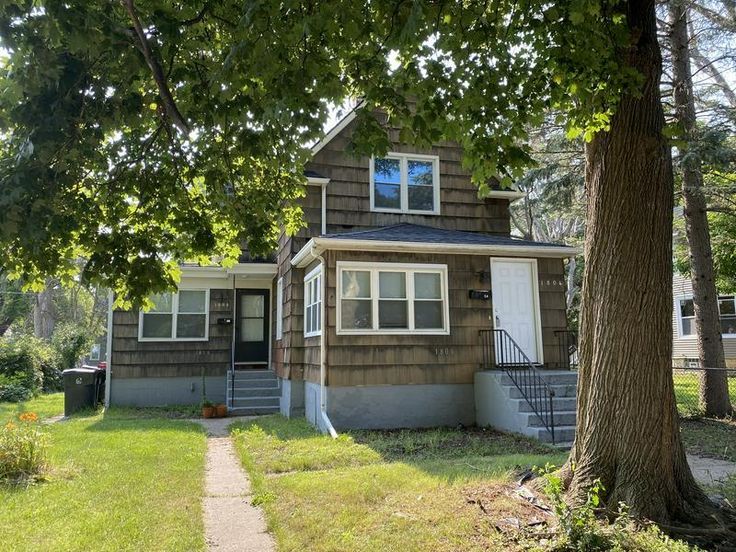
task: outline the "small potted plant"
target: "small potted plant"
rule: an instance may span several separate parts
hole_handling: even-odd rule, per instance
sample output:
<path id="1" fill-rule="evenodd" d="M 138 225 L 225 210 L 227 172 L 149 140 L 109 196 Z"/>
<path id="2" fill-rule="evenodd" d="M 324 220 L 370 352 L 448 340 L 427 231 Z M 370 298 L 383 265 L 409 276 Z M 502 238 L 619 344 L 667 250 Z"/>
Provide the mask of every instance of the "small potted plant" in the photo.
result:
<path id="1" fill-rule="evenodd" d="M 216 412 L 216 417 L 220 418 L 227 417 L 228 412 L 227 407 L 225 404 L 218 404 L 215 406 Z"/>
<path id="2" fill-rule="evenodd" d="M 205 418 L 213 418 L 216 416 L 217 412 L 215 405 L 211 402 L 205 398 L 201 401 L 202 416 Z"/>

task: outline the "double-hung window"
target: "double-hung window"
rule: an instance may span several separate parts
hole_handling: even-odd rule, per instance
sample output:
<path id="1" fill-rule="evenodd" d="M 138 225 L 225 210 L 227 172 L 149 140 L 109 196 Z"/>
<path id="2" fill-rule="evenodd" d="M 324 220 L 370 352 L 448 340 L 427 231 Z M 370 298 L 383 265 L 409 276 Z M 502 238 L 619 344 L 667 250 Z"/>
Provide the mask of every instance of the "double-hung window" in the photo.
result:
<path id="1" fill-rule="evenodd" d="M 718 302 L 721 330 L 724 337 L 736 337 L 736 296 L 719 296 Z M 680 323 L 680 328 L 681 336 L 695 336 L 695 321 L 694 302 L 692 298 L 681 298 L 678 302 L 678 312 Z"/>
<path id="2" fill-rule="evenodd" d="M 322 290 L 322 277 L 321 266 L 318 266 L 304 277 L 304 337 L 321 336 L 322 322 L 321 318 Z"/>
<path id="3" fill-rule="evenodd" d="M 381 334 L 404 333 L 449 334 L 449 320 L 446 265 L 397 264 L 385 263 L 338 263 L 338 333 L 350 334 L 377 333 Z"/>
<path id="4" fill-rule="evenodd" d="M 372 158 L 370 164 L 370 186 L 371 210 L 375 211 L 405 213 L 430 214 L 439 214 L 440 208 L 439 181 L 439 158 L 435 156 L 391 153 L 382 158 Z"/>
<path id="5" fill-rule="evenodd" d="M 139 341 L 155 341 L 178 340 L 205 341 L 208 337 L 208 324 L 209 290 L 180 290 L 179 292 L 158 294 L 151 297 L 154 306 L 148 311 L 140 311 L 139 320 Z"/>

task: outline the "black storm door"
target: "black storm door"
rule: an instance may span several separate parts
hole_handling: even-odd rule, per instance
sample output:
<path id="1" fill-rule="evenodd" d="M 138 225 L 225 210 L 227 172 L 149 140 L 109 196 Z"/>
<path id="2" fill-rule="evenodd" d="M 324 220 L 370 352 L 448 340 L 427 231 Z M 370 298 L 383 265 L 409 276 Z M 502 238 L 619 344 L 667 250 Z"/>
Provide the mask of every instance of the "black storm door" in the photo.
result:
<path id="1" fill-rule="evenodd" d="M 256 364 L 267 364 L 269 359 L 270 326 L 269 321 L 269 290 L 263 289 L 239 289 L 236 295 L 235 348 L 235 363 Z"/>

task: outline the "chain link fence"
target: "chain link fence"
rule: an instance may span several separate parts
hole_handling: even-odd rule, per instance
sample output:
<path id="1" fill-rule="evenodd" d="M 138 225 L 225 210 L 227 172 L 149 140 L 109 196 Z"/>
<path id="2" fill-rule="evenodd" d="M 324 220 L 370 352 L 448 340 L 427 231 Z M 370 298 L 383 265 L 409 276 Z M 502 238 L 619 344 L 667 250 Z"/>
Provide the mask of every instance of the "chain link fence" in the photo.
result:
<path id="1" fill-rule="evenodd" d="M 676 367 L 673 370 L 673 378 L 678 411 L 681 417 L 697 417 L 702 416 L 704 412 L 700 397 L 701 382 L 708 373 L 714 375 L 725 372 L 728 382 L 729 390 L 729 394 L 732 406 L 736 411 L 736 369 L 699 368 L 683 367 L 684 368 Z"/>

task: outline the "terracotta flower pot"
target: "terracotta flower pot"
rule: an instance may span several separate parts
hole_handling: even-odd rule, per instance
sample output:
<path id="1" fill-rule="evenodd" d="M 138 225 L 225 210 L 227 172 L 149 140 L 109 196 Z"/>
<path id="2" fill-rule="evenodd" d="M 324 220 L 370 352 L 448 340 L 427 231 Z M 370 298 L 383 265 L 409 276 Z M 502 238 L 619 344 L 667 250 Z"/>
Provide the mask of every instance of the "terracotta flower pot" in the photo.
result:
<path id="1" fill-rule="evenodd" d="M 203 406 L 202 409 L 202 416 L 205 418 L 211 418 L 215 417 L 216 413 L 216 408 L 213 406 Z"/>
<path id="2" fill-rule="evenodd" d="M 216 416 L 219 418 L 226 417 L 228 413 L 227 406 L 224 404 L 219 404 L 215 406 L 216 412 Z"/>

